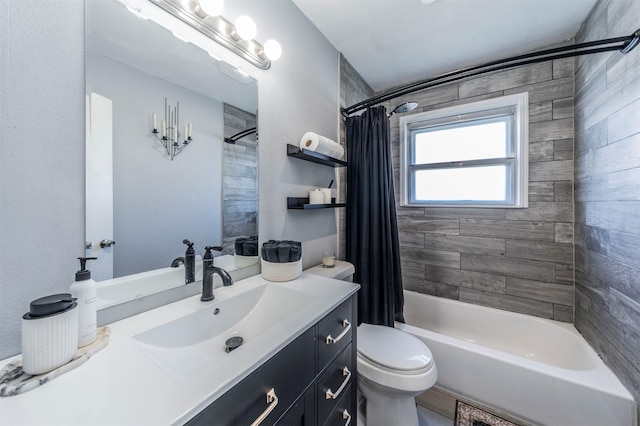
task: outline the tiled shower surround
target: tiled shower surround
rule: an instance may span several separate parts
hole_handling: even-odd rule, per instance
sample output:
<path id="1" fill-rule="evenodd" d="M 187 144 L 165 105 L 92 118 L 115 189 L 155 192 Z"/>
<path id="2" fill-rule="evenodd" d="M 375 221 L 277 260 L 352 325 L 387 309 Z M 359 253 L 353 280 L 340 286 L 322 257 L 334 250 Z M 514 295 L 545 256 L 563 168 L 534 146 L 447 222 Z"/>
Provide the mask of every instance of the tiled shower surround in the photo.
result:
<path id="1" fill-rule="evenodd" d="M 569 322 L 573 319 L 573 59 L 546 62 L 478 77 L 394 99 L 387 109 L 410 100 L 419 102 L 419 107 L 407 115 L 525 91 L 529 92 L 529 205 L 528 209 L 407 207 L 398 206 L 398 215 L 404 288 L 438 296 Z M 391 117 L 391 132 L 397 199 L 399 195 L 399 114 Z M 343 90 L 356 86 L 364 94 L 364 82 L 353 82 L 354 74 L 344 72 L 350 68 L 343 65 Z"/>
<path id="2" fill-rule="evenodd" d="M 573 321 L 573 204 L 572 200 L 573 172 L 573 58 L 541 63 L 481 76 L 458 83 L 423 91 L 393 100 L 389 108 L 409 100 L 418 101 L 419 107 L 407 115 L 522 92 L 529 92 L 529 207 L 525 209 L 483 208 L 398 207 L 398 215 L 404 289 L 567 322 Z M 391 118 L 391 132 L 397 199 L 399 195 L 399 114 Z"/>
<path id="3" fill-rule="evenodd" d="M 575 165 L 576 257 L 576 287 L 575 325 L 587 340 L 640 403 L 640 281 L 640 47 L 626 55 L 614 52 L 576 60 L 575 99 L 576 141 Z M 629 35 L 640 27 L 640 2 L 633 0 L 599 1 L 576 38 L 578 42 Z"/>
<path id="4" fill-rule="evenodd" d="M 640 265 L 640 47 L 626 55 L 614 52 L 538 64 L 484 76 L 398 98 L 386 105 L 388 109 L 405 101 L 416 100 L 421 106 L 414 113 L 528 90 L 530 104 L 529 209 L 398 208 L 404 288 L 421 292 L 573 323 L 639 402 L 640 396 Z M 576 37 L 576 43 L 632 34 L 640 21 L 640 2 L 633 0 L 599 0 Z M 345 72 L 349 64 L 341 66 L 341 91 L 359 87 L 360 98 L 343 104 L 347 106 L 369 97 L 366 84 L 357 74 Z M 399 175 L 399 140 L 398 115 L 391 120 L 397 183 Z"/>

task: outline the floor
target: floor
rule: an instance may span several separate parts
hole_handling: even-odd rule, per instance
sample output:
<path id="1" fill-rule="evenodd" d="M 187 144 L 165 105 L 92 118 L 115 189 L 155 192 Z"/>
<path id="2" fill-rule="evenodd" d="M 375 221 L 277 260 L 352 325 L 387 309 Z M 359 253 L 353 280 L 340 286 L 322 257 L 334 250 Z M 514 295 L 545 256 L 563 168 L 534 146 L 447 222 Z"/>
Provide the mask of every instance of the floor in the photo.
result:
<path id="1" fill-rule="evenodd" d="M 418 414 L 419 426 L 453 426 L 455 421 L 439 414 L 424 407 L 417 405 L 418 409 Z"/>

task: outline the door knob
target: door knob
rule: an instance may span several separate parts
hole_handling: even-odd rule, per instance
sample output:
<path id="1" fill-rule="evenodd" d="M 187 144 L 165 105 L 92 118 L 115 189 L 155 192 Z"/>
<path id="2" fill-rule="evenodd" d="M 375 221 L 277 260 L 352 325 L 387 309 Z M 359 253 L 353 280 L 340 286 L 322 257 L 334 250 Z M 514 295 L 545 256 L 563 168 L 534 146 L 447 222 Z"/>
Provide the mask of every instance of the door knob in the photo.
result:
<path id="1" fill-rule="evenodd" d="M 115 241 L 107 239 L 103 239 L 100 243 L 100 247 L 102 248 L 111 247 L 114 245 L 115 245 Z"/>

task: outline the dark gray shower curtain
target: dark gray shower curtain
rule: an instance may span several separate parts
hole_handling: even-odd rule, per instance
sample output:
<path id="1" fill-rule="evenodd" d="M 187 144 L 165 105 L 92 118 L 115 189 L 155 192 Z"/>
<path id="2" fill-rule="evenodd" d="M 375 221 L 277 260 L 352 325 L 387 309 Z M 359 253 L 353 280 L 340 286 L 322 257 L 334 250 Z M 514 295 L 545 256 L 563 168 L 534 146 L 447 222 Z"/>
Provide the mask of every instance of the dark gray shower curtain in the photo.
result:
<path id="1" fill-rule="evenodd" d="M 384 107 L 369 108 L 363 115 L 347 118 L 347 157 L 349 164 L 347 171 L 346 244 L 346 259 L 355 265 L 354 281 L 362 285 L 358 295 L 358 324 L 363 322 L 394 327 L 394 320 L 403 321 L 403 300 L 397 220 L 394 191 L 390 139 L 389 120 Z"/>

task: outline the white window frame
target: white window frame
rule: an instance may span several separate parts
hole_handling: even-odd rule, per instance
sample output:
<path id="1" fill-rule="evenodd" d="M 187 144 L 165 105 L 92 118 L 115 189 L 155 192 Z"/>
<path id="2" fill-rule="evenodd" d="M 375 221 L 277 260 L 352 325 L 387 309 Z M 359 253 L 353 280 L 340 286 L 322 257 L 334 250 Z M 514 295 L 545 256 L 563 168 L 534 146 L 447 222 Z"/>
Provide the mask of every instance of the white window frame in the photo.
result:
<path id="1" fill-rule="evenodd" d="M 529 141 L 528 130 L 529 124 L 528 101 L 528 92 L 519 93 L 437 110 L 404 116 L 400 118 L 400 201 L 402 206 L 411 207 L 457 207 L 492 208 L 528 208 L 528 147 Z M 482 112 L 501 108 L 514 108 L 512 125 L 513 151 L 511 157 L 505 157 L 504 161 L 512 164 L 511 184 L 512 194 L 512 199 L 510 203 L 469 201 L 461 200 L 453 202 L 427 201 L 413 201 L 411 180 L 417 165 L 412 165 L 412 133 L 417 133 L 421 122 L 432 123 L 437 120 L 436 127 L 445 126 L 461 122 L 460 116 L 479 115 L 483 119 Z M 451 163 L 446 167 L 472 167 L 473 162 L 460 161 Z M 433 127 L 433 124 L 425 124 L 424 128 Z M 483 118 L 491 117 L 488 115 Z"/>

